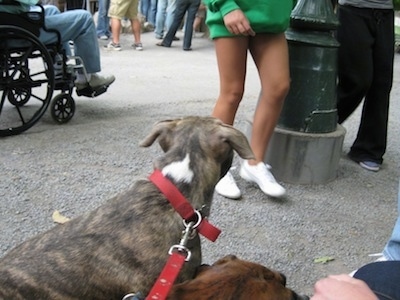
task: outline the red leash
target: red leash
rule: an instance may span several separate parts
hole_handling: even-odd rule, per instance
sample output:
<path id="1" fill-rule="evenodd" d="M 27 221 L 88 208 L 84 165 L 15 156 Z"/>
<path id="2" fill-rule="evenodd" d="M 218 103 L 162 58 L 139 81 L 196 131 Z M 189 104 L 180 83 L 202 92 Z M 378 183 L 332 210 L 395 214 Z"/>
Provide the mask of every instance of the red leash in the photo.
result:
<path id="1" fill-rule="evenodd" d="M 170 256 L 164 268 L 160 274 L 157 280 L 146 299 L 147 300 L 162 300 L 166 299 L 167 295 L 169 294 L 170 290 L 186 260 L 186 257 L 179 252 L 173 252 Z"/>
<path id="2" fill-rule="evenodd" d="M 191 253 L 186 247 L 186 243 L 193 230 L 197 229 L 197 231 L 210 240 L 214 242 L 218 237 L 221 231 L 204 219 L 198 211 L 194 210 L 189 202 L 180 192 L 173 183 L 169 180 L 158 170 L 154 170 L 154 171 L 149 178 L 166 197 L 171 204 L 184 220 L 185 228 L 184 234 L 179 245 L 173 245 L 169 251 L 170 256 L 164 268 L 160 274 L 157 280 L 146 299 L 147 300 L 162 300 L 166 299 L 184 263 L 190 260 Z M 197 217 L 198 218 L 197 222 L 192 220 Z"/>

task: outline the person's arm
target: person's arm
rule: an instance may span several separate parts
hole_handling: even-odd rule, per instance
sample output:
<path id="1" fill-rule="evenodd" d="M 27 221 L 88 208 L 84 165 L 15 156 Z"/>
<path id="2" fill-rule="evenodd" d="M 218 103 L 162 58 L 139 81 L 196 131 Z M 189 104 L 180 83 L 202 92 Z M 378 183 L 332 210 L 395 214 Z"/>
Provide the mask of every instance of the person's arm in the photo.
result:
<path id="1" fill-rule="evenodd" d="M 360 280 L 353 278 L 346 274 L 341 275 L 333 275 L 323 279 L 317 281 L 314 287 L 314 296 L 311 297 L 311 300 L 338 300 L 336 299 L 345 300 L 378 300 L 378 299 L 371 289 L 367 285 L 366 283 Z"/>
<path id="2" fill-rule="evenodd" d="M 234 0 L 204 0 L 204 3 L 208 8 L 211 12 L 219 12 L 224 16 L 228 13 L 234 10 L 240 9 L 240 8 L 236 3 Z"/>

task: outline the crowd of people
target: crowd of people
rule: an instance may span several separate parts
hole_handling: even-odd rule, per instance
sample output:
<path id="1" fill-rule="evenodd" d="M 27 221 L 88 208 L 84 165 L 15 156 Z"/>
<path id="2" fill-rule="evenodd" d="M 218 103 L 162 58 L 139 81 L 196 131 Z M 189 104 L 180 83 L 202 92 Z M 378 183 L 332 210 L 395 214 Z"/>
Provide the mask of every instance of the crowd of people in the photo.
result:
<path id="1" fill-rule="evenodd" d="M 107 49 L 120 50 L 121 19 L 130 19 L 134 38 L 132 48 L 142 51 L 141 32 L 141 23 L 138 16 L 139 8 L 148 23 L 154 26 L 155 39 L 163 40 L 156 45 L 170 47 L 181 24 L 185 21 L 183 50 L 191 50 L 192 30 L 198 30 L 207 8 L 207 23 L 215 48 L 220 80 L 220 92 L 211 114 L 228 124 L 233 124 L 244 93 L 248 52 L 252 56 L 258 72 L 261 85 L 260 97 L 254 115 L 250 143 L 256 158 L 241 163 L 240 175 L 244 179 L 254 183 L 268 196 L 279 198 L 285 195 L 285 188 L 276 181 L 269 165 L 264 163 L 264 155 L 280 114 L 285 97 L 290 87 L 289 56 L 285 32 L 289 25 L 293 0 L 252 0 L 250 6 L 248 0 L 204 0 L 154 0 L 133 0 L 99 0 L 99 8 L 97 30 L 90 12 L 80 9 L 61 12 L 54 6 L 45 7 L 45 20 L 47 28 L 55 28 L 60 31 L 63 45 L 73 40 L 76 54 L 81 57 L 89 74 L 87 79 L 78 73 L 75 87 L 110 85 L 115 80 L 115 76 L 105 76 L 98 74 L 101 70 L 99 45 L 97 39 L 112 40 L 106 45 Z M 336 10 L 340 24 L 336 33 L 340 45 L 338 53 L 338 122 L 343 123 L 364 100 L 357 137 L 347 156 L 365 169 L 376 172 L 380 170 L 386 148 L 389 101 L 393 77 L 394 41 L 394 12 L 392 0 L 339 0 Z M 362 267 L 352 276 L 347 275 L 335 275 L 319 280 L 315 285 L 314 300 L 333 299 L 364 299 L 400 299 L 400 189 L 399 185 L 398 203 L 399 215 L 391 237 L 384 248 L 382 258 L 378 261 Z M 241 193 L 229 172 L 216 186 L 216 192 L 228 198 L 239 198 Z M 19 6 L 0 5 L 0 11 L 16 13 L 29 10 L 38 0 L 27 0 Z M 54 42 L 56 36 L 42 31 L 39 38 L 44 44 Z"/>
<path id="2" fill-rule="evenodd" d="M 134 38 L 133 48 L 137 50 L 143 50 L 143 45 L 141 41 L 141 31 L 142 23 L 145 28 L 154 31 L 155 38 L 163 41 L 156 45 L 166 47 L 171 47 L 172 42 L 180 39 L 176 36 L 176 32 L 183 26 L 184 33 L 183 50 L 187 51 L 191 50 L 191 46 L 193 31 L 199 30 L 201 24 L 205 17 L 205 7 L 200 0 L 140 0 L 129 1 L 99 0 L 97 31 L 98 38 L 102 40 L 112 39 L 105 47 L 106 49 L 119 51 L 123 48 L 120 43 L 121 23 L 122 18 L 130 21 Z"/>

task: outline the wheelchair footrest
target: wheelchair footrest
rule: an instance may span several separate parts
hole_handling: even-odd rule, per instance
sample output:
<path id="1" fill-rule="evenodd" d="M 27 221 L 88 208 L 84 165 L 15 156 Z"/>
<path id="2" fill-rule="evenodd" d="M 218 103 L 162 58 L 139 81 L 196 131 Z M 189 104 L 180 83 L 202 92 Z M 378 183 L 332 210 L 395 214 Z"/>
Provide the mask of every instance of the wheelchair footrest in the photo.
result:
<path id="1" fill-rule="evenodd" d="M 101 86 L 94 89 L 89 85 L 82 89 L 76 89 L 76 92 L 78 96 L 82 96 L 91 97 L 93 98 L 98 96 L 106 92 L 108 88 L 108 86 Z"/>

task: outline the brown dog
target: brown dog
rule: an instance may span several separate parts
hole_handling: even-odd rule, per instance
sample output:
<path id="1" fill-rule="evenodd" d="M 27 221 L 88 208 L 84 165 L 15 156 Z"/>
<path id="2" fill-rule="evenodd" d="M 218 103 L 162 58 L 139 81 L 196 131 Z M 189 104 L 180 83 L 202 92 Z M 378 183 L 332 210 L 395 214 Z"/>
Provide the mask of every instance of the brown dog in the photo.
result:
<path id="1" fill-rule="evenodd" d="M 167 261 L 169 248 L 180 241 L 183 228 L 182 219 L 154 184 L 147 179 L 138 181 L 128 190 L 116 196 L 92 212 L 71 220 L 29 240 L 13 249 L 0 260 L 0 299 L 122 299 L 126 294 L 140 292 L 144 295 L 148 293 Z M 229 170 L 234 150 L 243 158 L 252 159 L 253 155 L 246 138 L 241 132 L 211 117 L 188 117 L 182 119 L 159 122 L 140 145 L 147 148 L 157 140 L 165 153 L 155 160 L 154 167 L 162 172 L 180 191 L 196 210 L 206 206 L 205 215 L 209 211 L 216 182 Z M 197 235 L 189 242 L 188 247 L 192 253 L 192 258 L 181 271 L 177 283 L 192 278 L 201 261 L 200 239 Z"/>
<path id="2" fill-rule="evenodd" d="M 169 295 L 168 299 L 173 300 L 234 300 L 246 300 L 250 299 L 261 300 L 305 300 L 310 299 L 306 296 L 299 296 L 293 291 L 285 287 L 286 283 L 286 279 L 284 275 L 258 264 L 239 259 L 235 256 L 229 255 L 215 262 L 212 266 L 204 265 L 198 268 L 198 272 L 195 278 L 179 284 L 174 285 Z"/>

